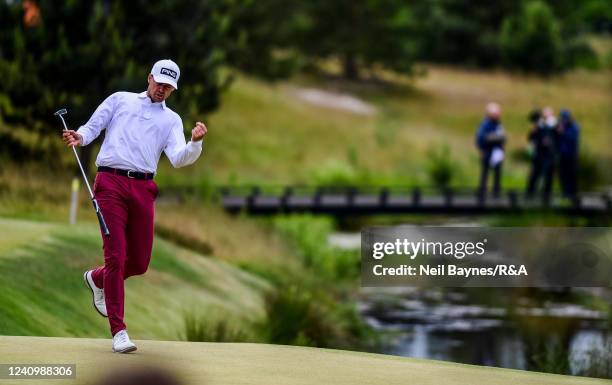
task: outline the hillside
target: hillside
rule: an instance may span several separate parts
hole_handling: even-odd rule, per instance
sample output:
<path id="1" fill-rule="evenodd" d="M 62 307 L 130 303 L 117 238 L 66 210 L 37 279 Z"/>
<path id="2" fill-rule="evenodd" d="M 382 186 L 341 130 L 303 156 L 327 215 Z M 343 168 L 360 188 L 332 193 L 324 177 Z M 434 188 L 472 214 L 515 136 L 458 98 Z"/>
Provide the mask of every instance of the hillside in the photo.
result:
<path id="1" fill-rule="evenodd" d="M 268 184 L 302 183 L 313 184 L 337 180 L 364 184 L 428 184 L 427 167 L 430 150 L 448 147 L 456 173 L 455 184 L 463 186 L 475 185 L 478 171 L 478 155 L 474 147 L 474 132 L 482 117 L 485 104 L 494 99 L 502 103 L 503 113 L 502 119 L 508 134 L 508 160 L 504 168 L 504 184 L 523 187 L 529 166 L 519 155 L 525 149 L 528 126 L 527 115 L 533 108 L 550 105 L 557 109 L 571 108 L 582 128 L 581 151 L 598 156 L 603 165 L 612 162 L 607 145 L 611 138 L 612 118 L 609 111 L 610 91 L 610 71 L 592 72 L 577 71 L 561 76 L 544 79 L 501 72 L 482 72 L 443 67 L 428 66 L 425 75 L 412 79 L 388 74 L 378 81 L 347 82 L 335 77 L 315 76 L 300 76 L 287 81 L 270 84 L 240 74 L 223 97 L 221 108 L 211 115 L 205 117 L 210 129 L 205 146 L 205 157 L 197 166 L 180 170 L 170 170 L 167 161 L 163 162 L 158 179 L 164 184 L 191 184 L 205 180 L 219 184 L 252 182 Z M 357 102 L 366 104 L 370 110 L 352 108 Z"/>
<path id="2" fill-rule="evenodd" d="M 413 78 L 381 73 L 382 80 L 347 82 L 330 75 L 301 75 L 285 81 L 269 83 L 238 73 L 236 79 L 222 97 L 221 107 L 210 115 L 195 113 L 183 115 L 185 126 L 202 118 L 209 127 L 202 158 L 194 165 L 174 170 L 163 155 L 156 179 L 162 191 L 169 186 L 197 186 L 200 193 L 210 193 L 215 186 L 229 184 L 251 184 L 274 185 L 295 184 L 432 185 L 428 173 L 432 150 L 449 154 L 454 174 L 453 185 L 465 187 L 476 186 L 479 171 L 478 154 L 474 147 L 474 132 L 482 118 L 484 105 L 492 99 L 502 103 L 504 125 L 508 133 L 507 158 L 504 166 L 503 183 L 505 187 L 524 188 L 529 167 L 526 157 L 527 114 L 534 108 L 550 105 L 556 109 L 571 108 L 582 128 L 580 150 L 589 160 L 585 174 L 592 175 L 594 167 L 598 167 L 601 174 L 596 182 L 600 185 L 612 185 L 612 158 L 607 144 L 611 142 L 612 116 L 609 109 L 611 72 L 607 70 L 596 72 L 577 71 L 545 79 L 501 72 L 486 72 L 444 67 L 426 66 L 426 74 Z M 52 164 L 8 165 L 0 170 L 0 215 L 49 218 L 54 210 L 45 201 L 54 200 L 66 210 L 74 161 L 72 153 L 63 147 L 59 139 L 55 142 L 23 127 L 13 127 L 0 122 L 0 131 L 33 148 L 52 149 L 58 155 Z M 69 121 L 72 128 L 84 122 Z M 55 181 L 54 188 L 49 190 L 49 180 Z M 64 167 L 58 168 L 58 158 Z"/>
<path id="3" fill-rule="evenodd" d="M 108 322 L 94 311 L 91 305 L 91 297 L 82 280 L 83 271 L 102 262 L 101 240 L 96 226 L 87 224 L 74 227 L 59 224 L 0 218 L 0 278 L 2 289 L 0 293 L 0 334 L 85 337 L 106 337 L 108 333 Z M 184 320 L 187 314 L 214 323 L 225 318 L 231 318 L 237 323 L 249 323 L 264 317 L 263 295 L 270 287 L 267 282 L 218 259 L 208 257 L 176 246 L 157 237 L 151 265 L 146 275 L 126 281 L 126 322 L 134 338 L 166 339 L 174 340 L 184 338 L 185 330 Z"/>

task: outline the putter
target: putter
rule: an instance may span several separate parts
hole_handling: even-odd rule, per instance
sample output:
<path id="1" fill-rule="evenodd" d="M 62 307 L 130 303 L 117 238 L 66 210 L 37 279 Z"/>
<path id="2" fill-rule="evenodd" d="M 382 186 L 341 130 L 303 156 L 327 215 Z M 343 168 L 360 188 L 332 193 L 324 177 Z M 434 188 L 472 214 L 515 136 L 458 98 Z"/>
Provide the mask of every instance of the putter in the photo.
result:
<path id="1" fill-rule="evenodd" d="M 80 160 L 77 153 L 75 146 L 72 146 L 72 148 L 86 185 L 95 211 L 97 216 L 102 233 L 106 236 L 109 236 L 110 233 L 106 224 L 99 206 L 95 197 L 92 191 L 87 177 L 85 173 Z M 54 115 L 59 117 L 63 123 L 64 131 L 68 131 L 68 129 L 65 121 L 63 115 L 67 114 L 67 110 L 65 109 L 61 109 L 54 113 Z"/>

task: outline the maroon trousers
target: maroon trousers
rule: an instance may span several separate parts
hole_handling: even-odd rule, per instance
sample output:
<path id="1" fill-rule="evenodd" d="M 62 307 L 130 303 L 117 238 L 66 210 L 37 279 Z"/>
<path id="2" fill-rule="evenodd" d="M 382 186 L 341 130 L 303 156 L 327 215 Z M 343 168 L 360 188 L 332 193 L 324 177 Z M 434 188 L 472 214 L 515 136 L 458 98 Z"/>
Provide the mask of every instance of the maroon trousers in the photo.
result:
<path id="1" fill-rule="evenodd" d="M 110 236 L 103 236 L 104 265 L 97 268 L 92 272 L 92 278 L 96 286 L 104 289 L 105 300 L 112 335 L 126 328 L 124 321 L 124 280 L 131 276 L 143 274 L 147 269 L 150 261 L 153 241 L 154 221 L 154 203 L 159 190 L 153 180 L 139 180 L 100 171 L 96 176 L 94 187 L 94 193 L 109 229 Z"/>

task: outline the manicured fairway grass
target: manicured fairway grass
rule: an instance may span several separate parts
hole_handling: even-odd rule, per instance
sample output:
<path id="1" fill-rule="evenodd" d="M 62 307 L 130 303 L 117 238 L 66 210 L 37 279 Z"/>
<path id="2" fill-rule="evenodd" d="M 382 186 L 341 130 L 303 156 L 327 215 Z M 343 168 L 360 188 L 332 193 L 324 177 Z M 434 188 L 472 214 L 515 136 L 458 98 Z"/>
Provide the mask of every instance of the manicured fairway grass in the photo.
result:
<path id="1" fill-rule="evenodd" d="M 241 384 L 258 385 L 280 384 L 285 385 L 319 385 L 323 384 L 344 385 L 366 384 L 371 385 L 404 385 L 408 384 L 431 385 L 581 385 L 611 384 L 609 380 L 603 380 L 538 373 L 397 357 L 393 356 L 312 348 L 259 344 L 172 342 L 151 341 L 147 340 L 136 341 L 139 350 L 127 356 L 111 353 L 109 340 L 74 338 L 7 337 L 0 337 L 0 353 L 3 363 L 57 363 L 76 364 L 76 380 L 52 380 L 56 384 L 92 384 L 102 376 L 120 368 L 139 368 L 143 366 L 161 367 L 171 371 L 187 385 Z M 36 384 L 42 381 L 18 380 L 2 380 L 3 384 Z"/>

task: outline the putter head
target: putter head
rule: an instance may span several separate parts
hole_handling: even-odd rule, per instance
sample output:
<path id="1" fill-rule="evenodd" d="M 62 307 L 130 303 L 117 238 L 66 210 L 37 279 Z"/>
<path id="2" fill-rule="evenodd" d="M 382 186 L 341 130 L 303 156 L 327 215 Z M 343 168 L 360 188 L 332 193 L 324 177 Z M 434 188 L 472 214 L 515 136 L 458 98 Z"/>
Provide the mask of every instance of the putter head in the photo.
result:
<path id="1" fill-rule="evenodd" d="M 63 108 L 59 110 L 54 113 L 55 116 L 61 116 L 67 114 L 67 110 L 64 108 Z"/>

